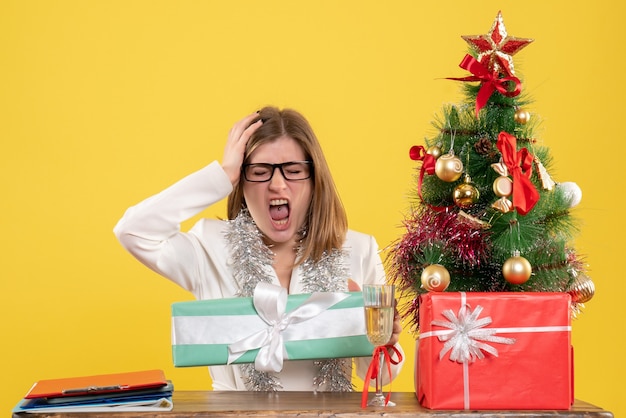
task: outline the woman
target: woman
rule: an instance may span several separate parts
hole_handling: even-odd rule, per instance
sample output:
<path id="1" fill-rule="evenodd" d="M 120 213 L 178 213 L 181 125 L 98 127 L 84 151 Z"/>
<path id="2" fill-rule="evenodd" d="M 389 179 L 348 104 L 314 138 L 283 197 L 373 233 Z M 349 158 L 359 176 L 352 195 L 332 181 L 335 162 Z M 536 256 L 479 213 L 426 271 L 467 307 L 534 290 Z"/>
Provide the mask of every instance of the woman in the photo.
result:
<path id="1" fill-rule="evenodd" d="M 347 219 L 319 143 L 306 119 L 296 111 L 266 107 L 236 123 L 229 133 L 221 165 L 215 162 L 181 180 L 160 193 L 128 209 L 113 231 L 121 244 L 145 265 L 191 292 L 200 300 L 252 295 L 255 287 L 261 281 L 283 286 L 291 294 L 330 291 L 358 290 L 365 283 L 384 283 L 385 277 L 374 237 L 347 230 Z M 271 374 L 255 370 L 253 365 L 209 366 L 215 390 L 351 390 L 351 363 L 343 360 L 309 361 L 286 361 L 280 374 Z M 187 232 L 180 232 L 180 223 L 228 196 L 228 220 L 201 219 Z M 358 358 L 356 362 L 358 375 L 364 377 L 370 358 Z M 397 315 L 389 344 L 397 344 L 401 326 Z M 394 365 L 394 375 L 400 370 Z"/>

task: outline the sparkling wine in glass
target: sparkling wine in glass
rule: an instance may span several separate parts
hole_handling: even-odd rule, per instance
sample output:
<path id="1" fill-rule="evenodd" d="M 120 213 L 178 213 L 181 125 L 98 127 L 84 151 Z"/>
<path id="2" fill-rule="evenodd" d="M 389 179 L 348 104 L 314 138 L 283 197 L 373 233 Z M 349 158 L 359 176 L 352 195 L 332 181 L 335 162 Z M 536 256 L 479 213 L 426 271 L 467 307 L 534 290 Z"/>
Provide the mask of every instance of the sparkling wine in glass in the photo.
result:
<path id="1" fill-rule="evenodd" d="M 371 344 L 375 346 L 383 346 L 388 342 L 392 335 L 394 315 L 395 285 L 364 285 L 362 290 L 363 294 L 366 326 L 366 335 Z M 385 397 L 382 391 L 382 368 L 384 357 L 380 355 L 380 362 L 376 365 L 377 369 L 376 378 L 376 391 L 373 397 L 368 402 L 368 406 L 394 406 L 392 402 L 385 403 Z"/>

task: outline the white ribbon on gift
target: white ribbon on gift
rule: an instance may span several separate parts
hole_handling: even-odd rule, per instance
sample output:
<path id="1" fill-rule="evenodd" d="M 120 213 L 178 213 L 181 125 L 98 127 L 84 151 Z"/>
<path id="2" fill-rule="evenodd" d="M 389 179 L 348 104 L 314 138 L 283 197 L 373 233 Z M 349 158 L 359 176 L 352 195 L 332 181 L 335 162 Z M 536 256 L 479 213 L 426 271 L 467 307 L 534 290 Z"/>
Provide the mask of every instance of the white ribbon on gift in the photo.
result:
<path id="1" fill-rule="evenodd" d="M 483 350 L 497 357 L 498 353 L 496 348 L 482 341 L 505 344 L 514 344 L 516 339 L 497 336 L 495 334 L 499 331 L 496 329 L 483 328 L 492 323 L 491 317 L 478 318 L 484 307 L 478 305 L 472 312 L 467 304 L 463 304 L 459 310 L 457 318 L 451 309 L 443 311 L 442 315 L 450 321 L 434 320 L 430 324 L 444 327 L 451 329 L 446 333 L 438 336 L 439 340 L 445 343 L 439 355 L 439 359 L 443 359 L 447 352 L 451 351 L 450 356 L 450 360 L 460 363 L 470 362 L 484 358 Z"/>
<path id="2" fill-rule="evenodd" d="M 492 322 L 491 317 L 477 319 L 483 309 L 479 304 L 471 314 L 468 306 L 465 292 L 460 292 L 461 298 L 461 306 L 457 317 L 451 309 L 441 312 L 450 322 L 438 320 L 431 321 L 431 325 L 442 326 L 450 329 L 430 331 L 420 334 L 419 339 L 437 336 L 440 341 L 446 341 L 439 355 L 440 361 L 451 349 L 450 360 L 461 363 L 463 367 L 464 410 L 470 409 L 469 377 L 468 363 L 484 357 L 483 350 L 498 357 L 498 349 L 480 341 L 508 344 L 514 344 L 515 339 L 497 336 L 495 334 L 504 333 L 571 332 L 571 326 L 510 327 L 506 328 L 483 328 Z"/>
<path id="3" fill-rule="evenodd" d="M 254 290 L 253 303 L 259 316 L 268 326 L 228 346 L 228 364 L 232 363 L 248 351 L 255 349 L 260 349 L 255 359 L 255 368 L 260 371 L 273 372 L 278 372 L 282 370 L 284 359 L 286 355 L 283 338 L 283 333 L 290 325 L 304 322 L 317 316 L 334 305 L 349 297 L 348 293 L 328 292 L 315 292 L 301 305 L 290 312 L 286 314 L 287 290 L 281 287 L 262 282 Z"/>

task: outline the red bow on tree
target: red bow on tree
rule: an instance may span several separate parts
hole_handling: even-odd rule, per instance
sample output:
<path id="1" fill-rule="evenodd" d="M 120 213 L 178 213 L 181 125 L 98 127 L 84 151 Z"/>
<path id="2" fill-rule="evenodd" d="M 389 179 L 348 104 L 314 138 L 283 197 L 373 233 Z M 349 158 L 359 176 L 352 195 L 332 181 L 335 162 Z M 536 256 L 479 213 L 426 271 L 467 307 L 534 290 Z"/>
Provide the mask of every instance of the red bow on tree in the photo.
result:
<path id="1" fill-rule="evenodd" d="M 473 76 L 458 78 L 448 78 L 446 79 L 461 81 L 480 81 L 482 84 L 477 96 L 475 110 L 476 117 L 478 117 L 479 111 L 484 107 L 491 96 L 496 90 L 503 95 L 509 97 L 514 97 L 520 94 L 521 90 L 521 83 L 519 79 L 513 76 L 498 78 L 498 72 L 491 72 L 482 64 L 471 55 L 467 54 L 458 66 L 471 72 Z M 515 87 L 511 92 L 507 88 L 507 82 L 513 81 Z"/>
<path id="2" fill-rule="evenodd" d="M 418 183 L 418 191 L 420 198 L 422 197 L 421 188 L 423 180 L 424 173 L 431 175 L 435 173 L 435 165 L 436 161 L 435 157 L 430 154 L 428 154 L 423 146 L 412 146 L 409 153 L 411 159 L 414 160 L 422 161 Z"/>
<path id="3" fill-rule="evenodd" d="M 539 199 L 539 194 L 530 180 L 532 169 L 533 155 L 525 148 L 517 151 L 516 137 L 506 132 L 500 132 L 498 139 L 496 144 L 502 155 L 502 159 L 513 179 L 513 206 L 520 214 L 525 215 L 532 209 Z"/>

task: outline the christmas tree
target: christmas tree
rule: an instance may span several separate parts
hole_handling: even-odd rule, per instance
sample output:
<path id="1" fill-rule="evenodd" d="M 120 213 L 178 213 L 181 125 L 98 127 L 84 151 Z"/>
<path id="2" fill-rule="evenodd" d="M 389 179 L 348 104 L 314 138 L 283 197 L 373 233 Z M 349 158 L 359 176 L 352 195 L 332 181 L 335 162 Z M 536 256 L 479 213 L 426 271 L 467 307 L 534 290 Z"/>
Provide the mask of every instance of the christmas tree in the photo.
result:
<path id="1" fill-rule="evenodd" d="M 435 135 L 410 149 L 410 157 L 418 162 L 416 169 L 416 185 L 409 213 L 404 221 L 405 233 L 390 249 L 386 261 L 391 278 L 409 302 L 403 308 L 403 315 L 417 329 L 419 309 L 419 294 L 431 291 L 503 292 L 517 291 L 534 292 L 569 292 L 572 296 L 572 315 L 576 315 L 584 303 L 593 297 L 594 288 L 582 256 L 576 252 L 571 243 L 578 229 L 571 210 L 580 202 L 581 192 L 574 182 L 556 183 L 549 175 L 552 158 L 549 149 L 534 134 L 539 122 L 527 109 L 531 102 L 522 92 L 522 83 L 515 70 L 512 56 L 534 40 L 508 36 L 500 11 L 489 32 L 484 35 L 462 37 L 471 46 L 471 52 L 464 57 L 460 66 L 472 75 L 450 79 L 462 82 L 465 100 L 462 104 L 445 106 L 434 123 Z"/>

